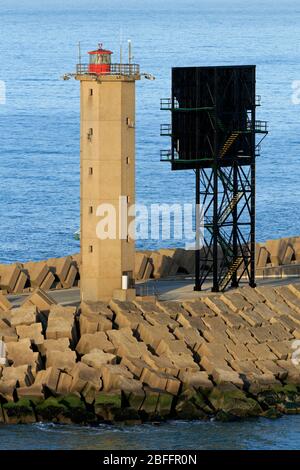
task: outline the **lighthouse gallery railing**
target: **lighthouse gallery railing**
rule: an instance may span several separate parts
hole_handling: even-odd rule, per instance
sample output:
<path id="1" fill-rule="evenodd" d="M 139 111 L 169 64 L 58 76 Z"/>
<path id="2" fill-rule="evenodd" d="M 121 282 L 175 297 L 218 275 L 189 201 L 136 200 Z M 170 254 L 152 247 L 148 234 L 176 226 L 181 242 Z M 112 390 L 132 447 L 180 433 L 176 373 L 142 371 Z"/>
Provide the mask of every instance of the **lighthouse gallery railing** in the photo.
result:
<path id="1" fill-rule="evenodd" d="M 128 76 L 133 75 L 138 75 L 140 72 L 140 68 L 138 64 L 123 64 L 113 63 L 115 64 L 110 64 L 110 70 L 107 72 L 102 72 L 101 74 L 105 75 L 109 74 L 110 75 L 124 75 Z M 76 69 L 77 74 L 94 74 L 93 72 L 89 72 L 89 64 L 77 64 Z"/>

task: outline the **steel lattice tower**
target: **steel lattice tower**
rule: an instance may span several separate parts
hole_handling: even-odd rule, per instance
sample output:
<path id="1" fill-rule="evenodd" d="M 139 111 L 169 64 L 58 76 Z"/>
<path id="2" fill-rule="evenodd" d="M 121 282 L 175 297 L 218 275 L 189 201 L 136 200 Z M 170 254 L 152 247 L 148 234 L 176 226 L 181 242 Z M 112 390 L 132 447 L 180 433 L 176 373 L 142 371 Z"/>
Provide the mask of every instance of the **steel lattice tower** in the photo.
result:
<path id="1" fill-rule="evenodd" d="M 161 135 L 171 136 L 171 150 L 161 151 L 161 160 L 170 162 L 173 170 L 194 170 L 196 183 L 196 204 L 201 204 L 204 217 L 197 229 L 202 233 L 203 246 L 195 250 L 195 290 L 200 290 L 207 279 L 212 278 L 214 293 L 223 290 L 231 283 L 231 287 L 237 287 L 241 278 L 247 274 L 250 286 L 255 287 L 255 170 L 256 158 L 259 154 L 261 142 L 268 133 L 266 121 L 256 121 L 256 109 L 260 104 L 260 97 L 256 95 L 256 66 L 224 66 L 219 67 L 193 67 L 172 69 L 172 98 L 161 100 L 161 109 L 171 111 L 171 124 L 161 124 Z"/>

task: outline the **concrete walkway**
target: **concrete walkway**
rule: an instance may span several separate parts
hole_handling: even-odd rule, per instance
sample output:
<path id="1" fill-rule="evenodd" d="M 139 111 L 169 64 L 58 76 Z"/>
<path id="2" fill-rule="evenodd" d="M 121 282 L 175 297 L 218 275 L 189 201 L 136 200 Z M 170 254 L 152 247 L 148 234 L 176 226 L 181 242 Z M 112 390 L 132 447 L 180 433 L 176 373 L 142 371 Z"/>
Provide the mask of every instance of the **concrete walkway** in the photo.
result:
<path id="1" fill-rule="evenodd" d="M 194 286 L 194 282 L 193 278 L 176 277 L 178 278 L 154 280 L 152 280 L 137 283 L 137 289 L 140 295 L 154 295 L 160 300 L 171 300 L 175 301 L 190 300 L 196 299 L 203 296 L 213 295 L 211 292 L 212 283 L 208 281 L 201 292 L 196 292 L 193 290 Z M 73 288 L 69 289 L 55 290 L 47 291 L 56 301 L 62 305 L 78 305 L 80 302 L 80 293 L 79 288 Z M 300 278 L 296 277 L 288 277 L 290 278 L 276 279 L 272 278 L 268 279 L 257 279 L 257 286 L 264 286 L 268 285 L 273 286 L 277 286 L 284 285 L 296 282 L 300 282 Z M 29 294 L 24 294 L 20 295 L 9 295 L 8 298 L 14 306 L 19 306 Z M 247 286 L 247 282 L 241 282 L 239 287 Z"/>
<path id="2" fill-rule="evenodd" d="M 157 296 L 159 300 L 171 300 L 178 301 L 191 299 L 196 299 L 203 296 L 214 295 L 211 291 L 212 285 L 211 281 L 205 282 L 202 292 L 194 292 L 194 282 L 193 278 L 179 278 L 177 279 L 172 279 L 150 280 L 145 283 L 137 284 L 138 287 L 141 291 L 141 295 L 145 294 Z M 300 282 L 300 277 L 290 277 L 288 278 L 276 279 L 272 278 L 268 279 L 257 279 L 257 286 L 267 286 L 265 285 L 276 286 L 285 285 L 296 282 Z M 248 282 L 241 282 L 240 287 L 248 286 Z"/>

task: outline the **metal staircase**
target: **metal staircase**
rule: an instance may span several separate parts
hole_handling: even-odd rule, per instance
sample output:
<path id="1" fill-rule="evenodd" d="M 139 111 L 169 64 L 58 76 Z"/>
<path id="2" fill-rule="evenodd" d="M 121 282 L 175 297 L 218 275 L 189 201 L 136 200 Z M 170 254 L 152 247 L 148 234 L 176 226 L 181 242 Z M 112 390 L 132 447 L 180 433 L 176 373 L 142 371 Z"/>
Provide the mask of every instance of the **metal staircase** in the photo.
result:
<path id="1" fill-rule="evenodd" d="M 213 109 L 209 110 L 208 113 L 212 125 L 215 129 L 215 127 L 214 123 L 216 123 L 220 130 L 224 132 L 225 132 L 225 128 L 221 120 L 216 116 L 216 111 L 214 107 Z"/>
<path id="2" fill-rule="evenodd" d="M 239 268 L 242 264 L 244 260 L 243 256 L 237 256 L 230 266 L 226 274 L 221 281 L 219 285 L 219 287 L 220 291 L 226 290 L 225 289 L 230 281 L 234 273 L 236 273 Z"/>
<path id="3" fill-rule="evenodd" d="M 240 187 L 238 192 L 229 197 L 229 201 L 225 208 L 218 214 L 218 231 L 217 238 L 219 246 L 221 247 L 224 254 L 225 262 L 228 270 L 221 280 L 219 286 L 219 290 L 224 290 L 236 272 L 240 267 L 244 259 L 244 257 L 235 253 L 233 249 L 231 237 L 227 234 L 226 230 L 221 226 L 226 223 L 228 218 L 232 213 L 234 209 L 243 197 L 245 193 Z M 226 185 L 230 191 L 233 191 L 233 184 L 229 175 L 224 172 L 219 171 L 219 177 Z M 205 226 L 212 236 L 213 234 L 213 217 L 205 216 Z M 248 186 L 245 183 L 244 189 Z"/>
<path id="4" fill-rule="evenodd" d="M 218 236 L 218 242 L 220 246 L 221 246 L 223 251 L 231 257 L 233 256 L 233 252 L 229 237 L 225 231 L 222 227 L 219 227 Z M 213 232 L 213 219 L 210 217 L 206 217 L 206 222 L 205 226 L 212 235 Z"/>
<path id="5" fill-rule="evenodd" d="M 225 156 L 228 151 L 233 144 L 239 136 L 240 132 L 234 131 L 227 140 L 222 148 L 220 153 L 220 157 L 221 157 Z"/>
<path id="6" fill-rule="evenodd" d="M 225 230 L 219 227 L 218 235 L 217 240 L 218 238 L 218 243 L 222 249 L 226 259 L 231 259 L 230 264 L 228 261 L 228 269 L 226 273 L 221 280 L 219 284 L 219 290 L 222 291 L 225 289 L 235 273 L 236 273 L 244 261 L 244 257 L 240 255 L 235 257 L 234 254 L 233 249 L 230 238 L 225 231 Z M 212 222 L 213 222 L 212 218 L 208 217 L 207 216 L 206 221 L 207 222 L 205 226 L 211 234 L 213 231 L 213 226 Z"/>
<path id="7" fill-rule="evenodd" d="M 241 191 L 236 194 L 233 197 L 226 208 L 224 210 L 221 215 L 219 219 L 220 224 L 226 223 L 225 222 L 226 220 L 243 196 L 245 192 Z"/>

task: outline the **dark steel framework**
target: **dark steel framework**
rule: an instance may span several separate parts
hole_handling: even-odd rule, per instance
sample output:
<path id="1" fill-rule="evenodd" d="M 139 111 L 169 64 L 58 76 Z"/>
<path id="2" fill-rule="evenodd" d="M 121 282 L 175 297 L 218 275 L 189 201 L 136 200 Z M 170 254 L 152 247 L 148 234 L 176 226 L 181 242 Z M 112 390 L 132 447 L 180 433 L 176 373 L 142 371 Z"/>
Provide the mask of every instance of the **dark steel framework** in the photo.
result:
<path id="1" fill-rule="evenodd" d="M 161 110 L 171 110 L 172 124 L 161 124 L 161 135 L 171 136 L 171 150 L 161 150 L 161 160 L 170 162 L 173 170 L 194 170 L 196 182 L 196 204 L 201 204 L 204 217 L 197 227 L 197 239 L 202 235 L 203 245 L 195 250 L 195 290 L 200 290 L 207 279 L 212 277 L 214 292 L 223 290 L 231 283 L 231 287 L 237 287 L 241 278 L 246 274 L 248 278 L 250 286 L 255 287 L 255 162 L 260 150 L 260 143 L 268 133 L 266 121 L 256 121 L 256 107 L 260 105 L 260 97 L 256 96 L 256 66 L 221 66 L 217 67 L 172 68 L 172 97 L 161 101 Z M 261 134 L 258 140 L 256 134 Z"/>

